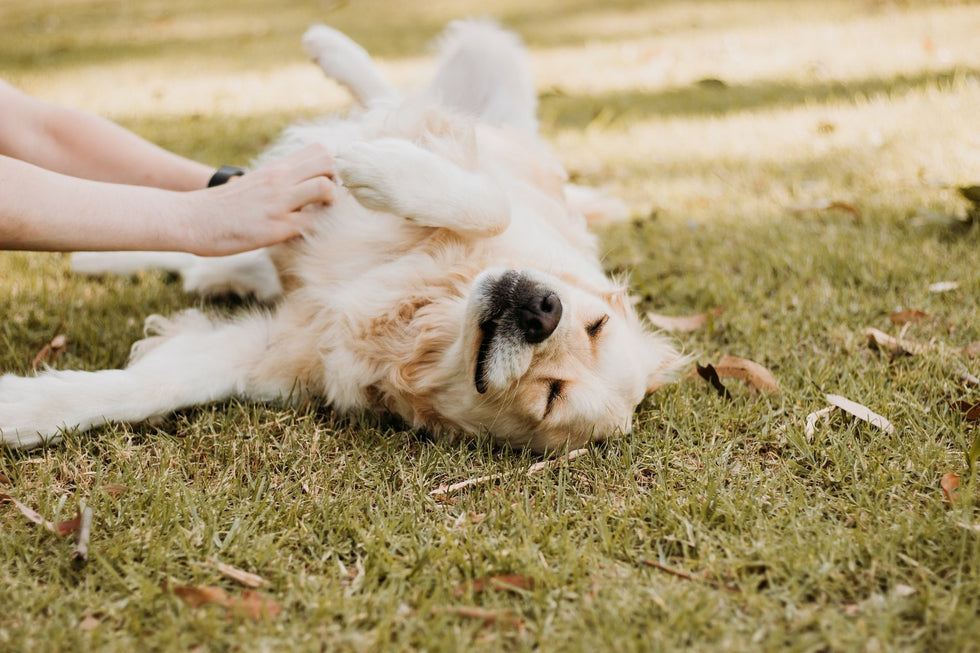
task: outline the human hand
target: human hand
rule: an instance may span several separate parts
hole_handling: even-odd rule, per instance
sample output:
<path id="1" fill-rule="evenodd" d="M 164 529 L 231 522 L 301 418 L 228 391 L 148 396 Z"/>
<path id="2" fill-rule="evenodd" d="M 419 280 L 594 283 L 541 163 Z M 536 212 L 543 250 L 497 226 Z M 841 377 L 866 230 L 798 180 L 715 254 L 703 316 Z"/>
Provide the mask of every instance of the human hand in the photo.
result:
<path id="1" fill-rule="evenodd" d="M 332 203 L 335 195 L 333 159 L 322 144 L 313 144 L 220 186 L 187 193 L 186 197 L 191 205 L 185 213 L 186 224 L 181 225 L 187 236 L 187 251 L 204 256 L 226 255 L 275 244 L 299 235 L 310 228 L 317 214 L 302 209 L 308 205 Z"/>

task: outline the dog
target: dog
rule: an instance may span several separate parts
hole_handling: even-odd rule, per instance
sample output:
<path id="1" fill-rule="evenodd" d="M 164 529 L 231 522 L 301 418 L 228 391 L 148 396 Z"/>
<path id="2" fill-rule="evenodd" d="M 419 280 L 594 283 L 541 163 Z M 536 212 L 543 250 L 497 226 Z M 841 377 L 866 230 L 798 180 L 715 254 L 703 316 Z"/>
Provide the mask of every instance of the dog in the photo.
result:
<path id="1" fill-rule="evenodd" d="M 329 26 L 313 26 L 303 38 L 304 48 L 328 75 L 348 88 L 359 105 L 348 115 L 290 127 L 258 162 L 276 159 L 311 142 L 323 142 L 336 156 L 337 197 L 331 205 L 319 208 L 315 227 L 304 237 L 267 250 L 217 260 L 167 253 L 91 254 L 75 258 L 75 267 L 89 272 L 157 266 L 180 270 L 191 289 L 253 292 L 273 305 L 230 317 L 214 317 L 192 309 L 169 319 L 151 315 L 125 369 L 95 371 L 46 370 L 33 377 L 0 376 L 0 442 L 11 447 L 32 447 L 108 423 L 141 421 L 187 407 L 237 397 L 258 401 L 296 401 L 319 396 L 340 412 L 383 411 L 433 435 L 490 437 L 501 443 L 543 451 L 579 446 L 631 430 L 634 411 L 647 393 L 672 380 L 687 361 L 670 341 L 648 329 L 635 312 L 624 284 L 605 275 L 587 221 L 621 206 L 595 190 L 568 185 L 566 173 L 537 134 L 536 99 L 525 52 L 517 37 L 486 21 L 452 23 L 441 39 L 439 66 L 429 85 L 403 97 L 389 84 L 361 47 Z"/>

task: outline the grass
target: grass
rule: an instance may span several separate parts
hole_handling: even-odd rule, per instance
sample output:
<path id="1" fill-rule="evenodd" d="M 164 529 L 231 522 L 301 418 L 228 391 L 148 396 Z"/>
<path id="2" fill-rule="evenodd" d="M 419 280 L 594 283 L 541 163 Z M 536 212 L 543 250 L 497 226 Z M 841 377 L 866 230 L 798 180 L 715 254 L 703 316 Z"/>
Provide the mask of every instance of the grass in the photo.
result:
<path id="1" fill-rule="evenodd" d="M 209 163 L 248 161 L 288 122 L 340 104 L 343 96 L 304 64 L 296 42 L 307 23 L 322 19 L 346 30 L 381 55 L 391 77 L 406 83 L 425 76 L 427 41 L 447 18 L 470 13 L 497 15 L 530 43 L 540 86 L 543 131 L 577 179 L 610 187 L 629 202 L 634 217 L 601 232 L 608 269 L 629 272 L 642 310 L 679 315 L 726 307 L 707 328 L 678 338 L 704 364 L 729 353 L 759 361 L 776 374 L 784 393 L 768 398 L 730 380 L 731 401 L 692 377 L 646 400 L 634 434 L 599 446 L 568 465 L 525 476 L 535 456 L 478 445 L 432 442 L 380 417 L 342 418 L 320 405 L 293 410 L 233 402 L 180 412 L 155 425 L 113 426 L 37 452 L 0 452 L 0 488 L 52 519 L 66 519 L 84 501 L 96 514 L 88 563 L 70 561 L 71 544 L 29 523 L 10 504 L 0 509 L 0 650 L 346 649 L 776 650 L 979 649 L 980 539 L 976 482 L 963 457 L 979 433 L 954 402 L 978 400 L 978 389 L 959 382 L 956 371 L 979 369 L 956 348 L 979 340 L 980 230 L 921 217 L 967 212 L 954 187 L 980 181 L 980 143 L 977 136 L 980 7 L 967 3 L 596 3 L 437 2 L 387 9 L 384 3 L 170 3 L 11 0 L 0 7 L 0 68 L 10 80 L 41 96 L 108 114 L 158 143 Z M 87 280 L 73 277 L 59 255 L 0 253 L 0 370 L 26 374 L 41 347 L 60 331 L 71 339 L 55 366 L 91 369 L 122 365 L 145 316 L 195 304 L 162 275 Z M 257 591 L 283 608 L 280 615 L 257 619 L 213 605 L 191 608 L 174 595 L 175 585 L 220 586 L 237 597 L 243 588 L 215 571 L 214 559 L 263 576 L 269 583 Z M 870 325 L 897 335 L 888 313 L 905 307 L 923 310 L 931 317 L 908 327 L 905 337 L 937 345 L 932 353 L 897 358 L 870 349 L 861 331 Z M 805 415 L 824 406 L 824 392 L 844 395 L 886 416 L 897 426 L 893 435 L 837 413 L 806 436 Z M 508 475 L 440 502 L 428 493 L 439 485 L 495 472 Z M 473 581 L 506 574 L 522 577 L 524 589 L 479 592 Z M 948 506 L 939 485 L 946 472 L 961 476 L 957 501 Z M 932 293 L 930 283 L 958 280 L 952 292 Z M 648 562 L 691 574 L 681 578 Z"/>

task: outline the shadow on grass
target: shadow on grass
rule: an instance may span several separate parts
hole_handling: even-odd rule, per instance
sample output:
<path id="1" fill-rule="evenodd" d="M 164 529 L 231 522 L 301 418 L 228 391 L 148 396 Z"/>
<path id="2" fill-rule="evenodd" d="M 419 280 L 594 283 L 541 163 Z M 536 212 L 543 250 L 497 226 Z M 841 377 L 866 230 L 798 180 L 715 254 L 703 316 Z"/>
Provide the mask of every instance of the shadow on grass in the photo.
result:
<path id="1" fill-rule="evenodd" d="M 728 85 L 720 80 L 707 80 L 688 86 L 656 91 L 628 90 L 592 95 L 568 95 L 557 88 L 542 95 L 540 115 L 543 123 L 559 128 L 582 128 L 598 121 L 604 126 L 656 117 L 721 115 L 773 108 L 846 101 L 851 102 L 882 95 L 895 96 L 925 88 L 948 86 L 963 78 L 980 78 L 980 70 L 954 68 L 944 71 L 929 71 L 914 75 L 899 75 L 889 78 L 870 78 L 851 82 L 827 81 L 803 85 L 789 81 L 773 80 L 744 85 Z"/>

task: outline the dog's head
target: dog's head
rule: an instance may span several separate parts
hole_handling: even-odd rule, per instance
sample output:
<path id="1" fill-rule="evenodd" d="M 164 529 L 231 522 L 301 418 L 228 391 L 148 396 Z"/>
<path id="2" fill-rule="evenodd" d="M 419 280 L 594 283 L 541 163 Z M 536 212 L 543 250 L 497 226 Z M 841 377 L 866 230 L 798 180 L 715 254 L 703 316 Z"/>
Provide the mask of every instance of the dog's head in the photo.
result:
<path id="1" fill-rule="evenodd" d="M 623 289 L 601 291 L 575 279 L 529 270 L 490 269 L 479 275 L 471 287 L 456 347 L 446 354 L 454 357 L 455 379 L 438 393 L 439 412 L 468 431 L 489 433 L 496 440 L 539 450 L 574 447 L 630 430 L 635 409 L 648 392 L 668 381 L 683 359 L 667 341 L 644 330 Z"/>

